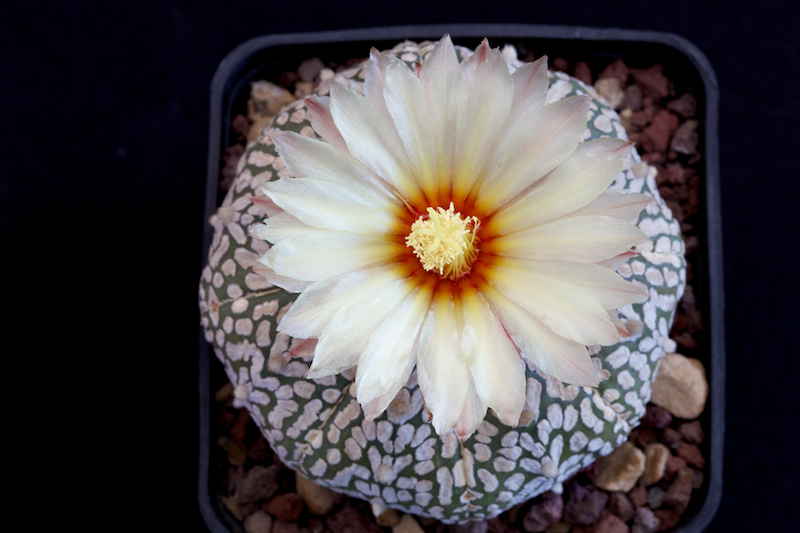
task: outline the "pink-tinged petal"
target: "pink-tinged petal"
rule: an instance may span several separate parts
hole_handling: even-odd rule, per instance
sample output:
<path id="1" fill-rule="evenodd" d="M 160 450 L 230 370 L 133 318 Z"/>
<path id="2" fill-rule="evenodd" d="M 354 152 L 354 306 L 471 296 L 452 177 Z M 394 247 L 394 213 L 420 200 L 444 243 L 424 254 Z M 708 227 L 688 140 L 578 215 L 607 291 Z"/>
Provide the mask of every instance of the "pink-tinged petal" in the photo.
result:
<path id="1" fill-rule="evenodd" d="M 308 338 L 320 336 L 338 310 L 350 301 L 355 301 L 377 293 L 391 283 L 408 275 L 408 268 L 402 265 L 392 264 L 352 272 L 341 276 L 327 278 L 309 285 L 296 300 L 282 319 L 277 330 L 293 337 Z"/>
<path id="2" fill-rule="evenodd" d="M 296 178 L 312 178 L 344 186 L 352 190 L 361 197 L 385 210 L 394 211 L 402 210 L 402 204 L 395 197 L 388 183 L 374 174 L 346 151 L 319 140 L 305 137 L 293 132 L 272 132 L 271 136 L 287 167 Z"/>
<path id="3" fill-rule="evenodd" d="M 368 101 L 381 112 L 388 113 L 385 102 L 384 97 L 385 77 L 387 68 L 391 62 L 391 56 L 382 53 L 373 47 L 370 51 L 370 56 L 365 77 L 364 90 L 364 94 Z"/>
<path id="4" fill-rule="evenodd" d="M 270 182 L 262 186 L 262 190 L 286 211 L 308 225 L 327 230 L 356 232 L 362 234 L 375 236 L 387 234 L 404 234 L 408 231 L 394 213 L 372 203 L 372 198 L 363 198 L 354 189 L 341 185 L 311 178 L 292 178 Z M 387 198 L 381 203 L 391 205 Z"/>
<path id="5" fill-rule="evenodd" d="M 588 350 L 585 345 L 560 337 L 531 314 L 486 283 L 479 288 L 489 303 L 495 315 L 524 358 L 541 371 L 565 382 L 579 386 L 592 386 L 597 387 L 598 383 Z"/>
<path id="6" fill-rule="evenodd" d="M 321 377 L 341 372 L 357 364 L 362 354 L 368 345 L 370 337 L 391 311 L 397 307 L 415 288 L 419 281 L 418 277 L 398 279 L 374 293 L 357 300 L 351 300 L 336 312 L 320 337 L 315 352 L 315 356 L 307 377 Z"/>
<path id="7" fill-rule="evenodd" d="M 537 181 L 566 160 L 575 151 L 586 128 L 586 117 L 591 99 L 589 95 L 571 97 L 537 109 L 527 110 L 513 120 L 513 127 L 505 127 L 498 137 L 486 163 L 481 178 L 480 191 L 476 196 L 473 188 L 474 205 L 484 213 L 491 214 L 529 186 Z"/>
<path id="8" fill-rule="evenodd" d="M 531 63 L 526 63 L 515 71 L 512 75 L 512 79 L 514 87 L 514 95 L 512 103 L 512 110 L 509 118 L 522 116 L 525 110 L 532 108 L 537 109 L 545 105 L 549 82 L 547 71 L 547 56 L 543 57 Z"/>
<path id="9" fill-rule="evenodd" d="M 487 303 L 476 289 L 469 287 L 461 291 L 461 298 L 464 317 L 461 339 L 461 348 L 472 378 L 476 393 L 485 405 L 493 409 L 500 421 L 512 427 L 516 426 L 525 402 L 526 381 L 525 376 L 525 364 L 518 351 Z"/>
<path id="10" fill-rule="evenodd" d="M 272 199 L 266 196 L 255 196 L 251 198 L 252 202 L 260 207 L 263 212 L 269 217 L 271 217 L 281 213 L 283 213 L 283 209 L 278 206 L 272 200 Z"/>
<path id="11" fill-rule="evenodd" d="M 433 284 L 429 282 L 419 286 L 399 305 L 393 309 L 372 334 L 366 348 L 360 355 L 356 376 L 357 400 L 363 405 L 372 401 L 380 396 L 391 394 L 390 401 L 407 382 L 416 362 L 416 349 L 420 327 L 430 305 Z M 369 416 L 378 416 L 371 412 Z"/>
<path id="12" fill-rule="evenodd" d="M 349 152 L 364 165 L 386 181 L 406 199 L 414 204 L 425 205 L 424 198 L 416 182 L 404 151 L 403 145 L 388 111 L 381 110 L 364 97 L 337 83 L 331 85 L 331 113 L 338 128 L 346 142 Z"/>
<path id="13" fill-rule="evenodd" d="M 613 217 L 593 216 L 571 216 L 528 229 L 516 232 L 481 244 L 482 251 L 504 256 L 548 260 L 557 260 L 581 262 L 585 263 L 602 261 L 627 251 L 633 247 L 648 240 L 647 236 L 634 226 L 624 221 Z"/>
<path id="14" fill-rule="evenodd" d="M 546 260 L 507 258 L 498 259 L 497 263 L 504 267 L 532 274 L 572 285 L 586 291 L 606 310 L 614 310 L 630 304 L 642 302 L 648 298 L 648 291 L 640 285 L 624 280 L 619 274 L 597 264 Z"/>
<path id="15" fill-rule="evenodd" d="M 491 50 L 488 41 L 488 39 L 484 38 L 480 45 L 475 50 L 473 54 L 462 62 L 460 65 L 464 79 L 469 79 L 474 73 L 478 66 L 488 61 Z"/>
<path id="16" fill-rule="evenodd" d="M 317 234 L 296 237 L 283 240 L 276 244 L 265 254 L 277 274 L 307 281 L 315 281 L 362 269 L 368 266 L 392 260 L 407 251 L 405 245 L 378 237 L 373 238 L 362 235 L 320 230 Z"/>
<path id="17" fill-rule="evenodd" d="M 470 375 L 469 380 L 470 382 L 467 388 L 467 395 L 461 412 L 455 424 L 454 428 L 456 435 L 460 442 L 464 442 L 474 433 L 484 420 L 487 412 L 487 407 L 476 391 L 473 381 L 474 375 Z"/>
<path id="18" fill-rule="evenodd" d="M 304 100 L 310 116 L 310 121 L 313 129 L 326 141 L 332 145 L 344 150 L 348 149 L 345 142 L 334 122 L 330 110 L 330 97 L 323 97 L 312 95 Z"/>
<path id="19" fill-rule="evenodd" d="M 612 190 L 607 190 L 590 203 L 571 214 L 572 216 L 593 215 L 607 216 L 620 219 L 628 222 L 637 223 L 641 210 L 654 201 L 653 197 L 639 193 L 624 193 Z"/>
<path id="20" fill-rule="evenodd" d="M 308 281 L 299 280 L 286 276 L 277 275 L 271 267 L 262 263 L 260 259 L 258 264 L 253 266 L 253 271 L 267 279 L 272 285 L 282 288 L 291 293 L 301 293 L 312 283 Z"/>
<path id="21" fill-rule="evenodd" d="M 617 331 L 621 338 L 629 338 L 630 334 L 627 330 L 624 323 L 620 319 L 618 314 L 616 310 L 609 310 L 608 313 L 610 318 L 612 322 L 616 327 Z"/>
<path id="22" fill-rule="evenodd" d="M 531 188 L 518 196 L 499 210 L 486 225 L 484 230 L 491 234 L 505 234 L 531 227 L 576 211 L 594 200 L 605 191 L 619 173 L 628 166 L 631 143 L 617 139 L 603 138 L 580 144 L 568 159 L 553 170 Z"/>
<path id="23" fill-rule="evenodd" d="M 426 406 L 432 415 L 432 423 L 437 434 L 442 436 L 453 428 L 460 416 L 466 399 L 469 382 L 469 373 L 461 352 L 453 299 L 450 290 L 440 288 L 434 297 L 433 303 L 423 324 L 419 344 L 417 367 L 418 383 Z"/>
<path id="24" fill-rule="evenodd" d="M 291 347 L 289 352 L 289 356 L 299 358 L 313 355 L 318 341 L 317 339 L 305 339 L 293 338 Z"/>
<path id="25" fill-rule="evenodd" d="M 612 345 L 620 340 L 608 316 L 607 311 L 589 291 L 560 279 L 538 275 L 531 272 L 496 265 L 480 268 L 479 272 L 494 288 L 529 312 L 559 336 L 586 345 Z"/>
<path id="26" fill-rule="evenodd" d="M 502 130 L 511 109 L 514 87 L 507 65 L 498 50 L 492 50 L 486 55 L 486 60 L 476 66 L 469 77 L 464 80 L 458 98 L 458 110 L 456 118 L 455 145 L 455 156 L 452 177 L 453 198 L 455 202 L 462 202 L 472 189 L 493 149 L 495 141 Z"/>
<path id="27" fill-rule="evenodd" d="M 287 238 L 316 233 L 320 230 L 304 223 L 289 213 L 282 212 L 266 219 L 263 224 L 258 224 L 251 229 L 250 233 L 273 244 Z"/>
<path id="28" fill-rule="evenodd" d="M 438 205 L 438 166 L 435 142 L 431 142 L 431 134 L 435 129 L 425 92 L 418 77 L 400 59 L 394 59 L 387 68 L 384 95 L 388 111 L 391 116 L 402 143 L 415 178 L 422 189 L 430 205 Z"/>
<path id="29" fill-rule="evenodd" d="M 440 198 L 444 196 L 445 191 L 449 192 L 451 176 L 455 153 L 455 137 L 452 133 L 457 130 L 458 104 L 458 96 L 462 81 L 461 69 L 450 36 L 446 35 L 435 46 L 419 73 L 419 78 L 428 100 L 432 130 L 426 133 L 430 142 L 433 142 L 437 156 L 439 192 Z"/>
<path id="30" fill-rule="evenodd" d="M 639 254 L 637 252 L 630 250 L 606 260 L 596 262 L 596 264 L 602 267 L 607 268 L 613 271 L 617 270 L 621 265 L 626 263 L 633 257 L 637 256 Z"/>

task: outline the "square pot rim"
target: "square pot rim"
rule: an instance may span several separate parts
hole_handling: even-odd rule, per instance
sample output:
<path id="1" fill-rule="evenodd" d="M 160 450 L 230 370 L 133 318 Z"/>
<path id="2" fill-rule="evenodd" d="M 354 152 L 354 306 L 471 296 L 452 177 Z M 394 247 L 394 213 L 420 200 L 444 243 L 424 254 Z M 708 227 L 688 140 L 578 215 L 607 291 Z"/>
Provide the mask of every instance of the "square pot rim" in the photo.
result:
<path id="1" fill-rule="evenodd" d="M 207 221 L 216 210 L 216 202 L 220 155 L 220 141 L 224 127 L 223 114 L 230 81 L 255 54 L 277 47 L 338 43 L 416 40 L 436 40 L 447 32 L 454 39 L 482 38 L 596 42 L 643 43 L 663 46 L 683 56 L 694 68 L 703 85 L 705 115 L 701 117 L 705 130 L 703 155 L 705 162 L 705 212 L 709 307 L 709 316 L 705 317 L 710 331 L 710 393 L 706 406 L 710 408 L 709 485 L 705 500 L 695 516 L 676 532 L 685 533 L 699 533 L 707 527 L 719 508 L 722 490 L 723 451 L 725 425 L 724 414 L 725 395 L 724 292 L 719 172 L 719 142 L 718 123 L 719 89 L 716 76 L 706 56 L 688 40 L 673 33 L 656 31 L 552 25 L 496 24 L 432 24 L 382 27 L 266 35 L 253 38 L 239 45 L 223 58 L 213 76 L 210 90 L 209 141 L 204 212 L 204 226 L 201 270 L 205 266 L 212 233 Z M 200 437 L 198 485 L 198 498 L 201 514 L 209 530 L 215 533 L 225 533 L 230 531 L 220 520 L 211 502 L 208 483 L 210 468 L 210 410 L 211 396 L 209 376 L 210 349 L 200 326 L 199 331 L 199 419 Z"/>

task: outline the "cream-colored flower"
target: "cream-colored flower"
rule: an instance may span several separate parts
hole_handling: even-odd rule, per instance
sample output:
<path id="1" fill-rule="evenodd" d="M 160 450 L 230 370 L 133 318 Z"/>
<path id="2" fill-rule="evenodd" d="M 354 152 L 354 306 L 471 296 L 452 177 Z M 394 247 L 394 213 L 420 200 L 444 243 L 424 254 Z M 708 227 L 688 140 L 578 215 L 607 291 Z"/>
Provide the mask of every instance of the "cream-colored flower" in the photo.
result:
<path id="1" fill-rule="evenodd" d="M 605 190 L 628 164 L 632 143 L 605 138 L 580 144 L 591 97 L 579 96 L 545 105 L 548 86 L 545 58 L 510 72 L 500 52 L 484 43 L 460 65 L 448 35 L 435 46 L 426 63 L 414 71 L 401 61 L 372 50 L 363 95 L 333 83 L 330 97 L 307 99 L 313 127 L 325 140 L 314 140 L 293 133 L 274 132 L 271 136 L 283 161 L 295 177 L 271 182 L 262 188 L 273 215 L 253 232 L 274 245 L 260 260 L 259 271 L 275 284 L 300 294 L 278 328 L 292 337 L 318 339 L 308 378 L 337 373 L 357 365 L 356 394 L 369 420 L 382 413 L 407 381 L 416 364 L 419 385 L 435 430 L 441 435 L 454 428 L 463 441 L 480 425 L 489 406 L 503 423 L 516 427 L 525 399 L 525 361 L 563 381 L 582 386 L 598 385 L 586 345 L 617 343 L 626 333 L 614 310 L 646 298 L 646 291 L 612 272 L 646 236 L 630 223 L 651 198 Z"/>

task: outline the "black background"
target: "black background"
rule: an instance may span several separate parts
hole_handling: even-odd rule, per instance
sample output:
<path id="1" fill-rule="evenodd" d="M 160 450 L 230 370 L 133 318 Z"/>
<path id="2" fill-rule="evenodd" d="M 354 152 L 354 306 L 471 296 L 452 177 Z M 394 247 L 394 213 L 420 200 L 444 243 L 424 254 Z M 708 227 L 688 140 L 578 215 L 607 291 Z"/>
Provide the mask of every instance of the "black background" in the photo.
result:
<path id="1" fill-rule="evenodd" d="M 48 405 L 22 417 L 38 429 L 33 464 L 55 464 L 61 471 L 49 497 L 68 498 L 71 485 L 89 481 L 93 502 L 81 495 L 73 510 L 95 527 L 112 515 L 119 530 L 204 531 L 196 503 L 198 314 L 196 296 L 201 260 L 203 193 L 207 152 L 209 83 L 220 60 L 240 42 L 264 34 L 409 24 L 476 22 L 573 25 L 666 31 L 686 37 L 708 56 L 721 86 L 720 149 L 726 300 L 727 353 L 725 470 L 722 503 L 708 531 L 789 531 L 798 501 L 798 311 L 800 173 L 798 167 L 800 114 L 798 2 L 651 1 L 611 2 L 403 2 L 191 1 L 120 0 L 113 2 L 29 2 L 1 8 L 0 19 L 0 263 L 4 288 L 3 337 L 11 347 L 6 381 L 25 386 L 28 396 L 15 395 L 8 409 L 25 409 L 44 397 Z"/>

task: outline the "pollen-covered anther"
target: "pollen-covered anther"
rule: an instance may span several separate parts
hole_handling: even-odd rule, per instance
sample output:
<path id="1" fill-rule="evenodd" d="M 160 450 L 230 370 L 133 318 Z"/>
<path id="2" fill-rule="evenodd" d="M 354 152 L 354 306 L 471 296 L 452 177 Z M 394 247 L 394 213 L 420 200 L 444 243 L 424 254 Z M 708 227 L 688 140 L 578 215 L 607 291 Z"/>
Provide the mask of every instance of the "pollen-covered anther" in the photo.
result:
<path id="1" fill-rule="evenodd" d="M 451 202 L 448 210 L 441 208 L 427 208 L 428 215 L 422 215 L 412 224 L 410 233 L 406 238 L 406 245 L 412 248 L 414 253 L 420 260 L 425 270 L 436 270 L 443 277 L 455 280 L 468 273 L 478 253 L 476 233 L 480 225 L 478 218 L 473 216 L 462 217 L 461 212 L 455 212 L 454 204 Z"/>

